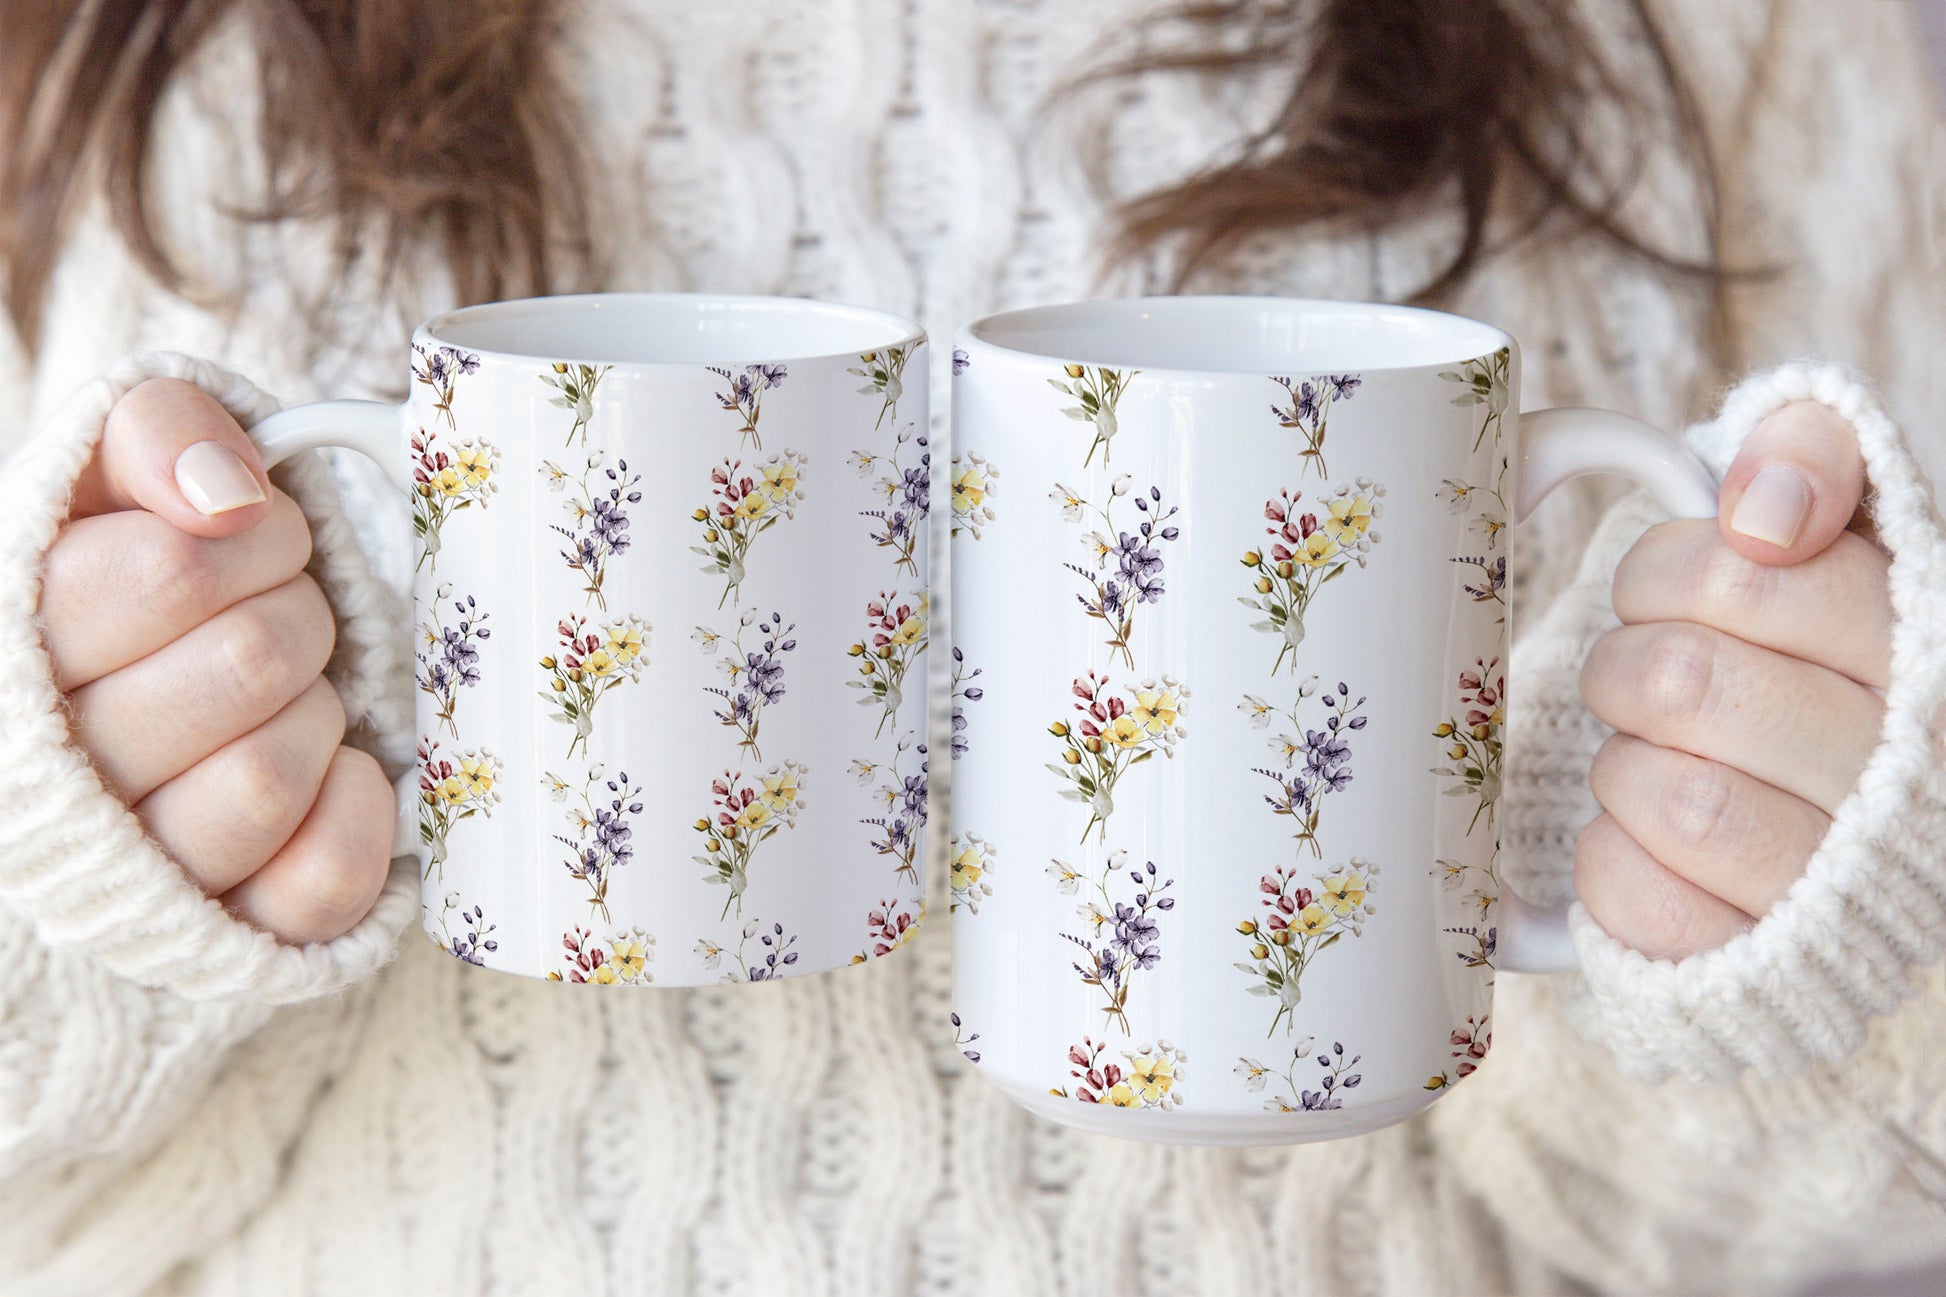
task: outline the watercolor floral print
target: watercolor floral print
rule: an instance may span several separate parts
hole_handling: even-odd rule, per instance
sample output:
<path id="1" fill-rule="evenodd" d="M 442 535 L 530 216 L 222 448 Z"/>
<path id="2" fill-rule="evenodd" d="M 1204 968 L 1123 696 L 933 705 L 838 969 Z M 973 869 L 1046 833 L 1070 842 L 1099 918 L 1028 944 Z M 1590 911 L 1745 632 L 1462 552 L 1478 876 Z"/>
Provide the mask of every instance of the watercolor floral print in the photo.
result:
<path id="1" fill-rule="evenodd" d="M 576 925 L 562 936 L 564 970 L 549 970 L 546 980 L 599 985 L 647 985 L 653 982 L 653 973 L 648 967 L 655 955 L 655 937 L 638 927 L 616 932 L 603 943 L 588 929 Z"/>
<path id="2" fill-rule="evenodd" d="M 418 811 L 418 835 L 428 851 L 426 877 L 443 877 L 443 864 L 448 854 L 448 837 L 455 826 L 477 814 L 489 819 L 502 796 L 497 787 L 502 769 L 501 761 L 486 749 L 463 750 L 449 757 L 441 755 L 439 741 L 423 735 L 417 749 L 419 806 Z"/>
<path id="3" fill-rule="evenodd" d="M 859 390 L 860 394 L 880 397 L 881 405 L 874 427 L 882 427 L 889 417 L 896 424 L 897 405 L 903 396 L 903 373 L 918 343 L 910 343 L 863 354 L 860 358 L 861 365 L 846 371 L 867 381 Z"/>
<path id="4" fill-rule="evenodd" d="M 701 544 L 691 550 L 705 560 L 702 570 L 722 576 L 726 582 L 718 607 L 734 599 L 740 603 L 740 588 L 746 577 L 749 552 L 755 539 L 783 521 L 791 520 L 804 498 L 803 475 L 807 461 L 804 455 L 789 449 L 747 468 L 742 461 L 727 458 L 711 472 L 711 499 L 691 515 L 701 529 Z"/>
<path id="5" fill-rule="evenodd" d="M 998 517 L 990 500 L 996 492 L 1000 474 L 990 462 L 975 452 L 952 457 L 950 478 L 952 519 L 951 534 L 957 536 L 963 531 L 977 541 L 982 537 L 982 529 Z"/>
<path id="6" fill-rule="evenodd" d="M 638 681 L 648 664 L 646 653 L 651 628 L 647 622 L 630 614 L 590 629 L 584 616 L 572 615 L 557 623 L 558 651 L 544 656 L 538 662 L 548 683 L 539 695 L 553 706 L 552 718 L 573 728 L 567 755 L 572 758 L 578 749 L 585 752 L 596 709 L 600 699 L 617 686 Z"/>
<path id="7" fill-rule="evenodd" d="M 895 572 L 917 576 L 916 545 L 925 534 L 930 513 L 931 481 L 931 458 L 928 436 L 917 433 L 912 423 L 899 427 L 892 452 L 888 456 L 856 449 L 849 459 L 861 478 L 881 472 L 874 489 L 885 498 L 885 507 L 860 513 L 874 522 L 870 535 L 876 546 L 893 552 Z M 916 453 L 916 459 L 906 462 L 908 446 Z"/>
<path id="8" fill-rule="evenodd" d="M 787 934 L 782 923 L 751 920 L 742 926 L 735 950 L 706 939 L 700 939 L 694 951 L 708 971 L 722 970 L 721 984 L 730 984 L 772 981 L 787 975 L 791 966 L 798 962 L 797 934 Z M 750 944 L 754 938 L 758 943 L 753 949 Z"/>
<path id="9" fill-rule="evenodd" d="M 957 762 L 970 748 L 966 705 L 984 699 L 984 687 L 970 683 L 983 675 L 983 668 L 967 668 L 962 650 L 956 645 L 952 650 L 952 666 L 950 686 L 952 703 L 951 718 L 951 758 Z"/>
<path id="10" fill-rule="evenodd" d="M 1299 511 L 1303 493 L 1286 490 L 1265 503 L 1269 547 L 1247 551 L 1240 560 L 1252 574 L 1253 596 L 1241 598 L 1241 604 L 1264 615 L 1251 629 L 1278 637 L 1279 648 L 1272 675 L 1289 663 L 1295 672 L 1298 648 L 1305 636 L 1305 618 L 1318 591 L 1353 567 L 1364 568 L 1371 550 L 1381 537 L 1373 525 L 1382 514 L 1385 488 L 1362 476 L 1352 486 L 1342 486 L 1319 501 L 1324 512 Z"/>
<path id="11" fill-rule="evenodd" d="M 449 447 L 442 445 L 436 435 L 421 427 L 410 439 L 413 479 L 412 504 L 413 527 L 420 551 L 417 568 L 430 563 L 436 572 L 444 525 L 454 513 L 477 505 L 483 509 L 498 490 L 499 449 L 482 438 L 460 440 Z"/>
<path id="12" fill-rule="evenodd" d="M 440 606 L 451 599 L 451 583 L 443 583 L 436 588 L 432 616 L 418 628 L 424 645 L 415 654 L 417 688 L 432 700 L 437 720 L 456 739 L 455 713 L 460 689 L 477 686 L 481 680 L 479 643 L 490 638 L 489 614 L 478 611 L 474 596 L 452 601 L 455 623 L 446 626 L 441 619 Z"/>
<path id="13" fill-rule="evenodd" d="M 1441 371 L 1439 379 L 1462 385 L 1465 390 L 1451 400 L 1454 405 L 1470 405 L 1483 407 L 1483 419 L 1472 449 L 1477 451 L 1491 428 L 1497 444 L 1503 417 L 1509 405 L 1511 350 L 1503 347 L 1489 356 L 1469 360 L 1456 371 Z"/>
<path id="14" fill-rule="evenodd" d="M 411 371 L 415 382 L 428 387 L 434 395 L 434 411 L 450 430 L 456 428 L 452 405 L 458 378 L 478 372 L 481 362 L 477 354 L 464 352 L 449 346 L 430 347 L 415 342 L 412 346 Z"/>
<path id="15" fill-rule="evenodd" d="M 605 923 L 611 919 L 607 899 L 614 872 L 629 864 L 634 854 L 632 820 L 643 812 L 642 789 L 623 772 L 613 779 L 605 779 L 602 765 L 593 765 L 578 790 L 550 772 L 542 779 L 554 800 L 569 803 L 566 816 L 571 835 L 555 834 L 555 840 L 569 850 L 564 866 L 569 876 L 586 889 L 591 913 Z"/>
<path id="16" fill-rule="evenodd" d="M 1064 366 L 1065 380 L 1048 379 L 1049 386 L 1074 400 L 1075 404 L 1065 407 L 1061 412 L 1069 418 L 1089 425 L 1094 435 L 1083 461 L 1083 468 L 1091 466 L 1096 450 L 1101 452 L 1103 467 L 1108 466 L 1112 441 L 1119 429 L 1117 407 L 1122 396 L 1140 371 L 1114 369 L 1070 363 Z"/>
<path id="17" fill-rule="evenodd" d="M 612 366 L 597 366 L 581 363 L 554 362 L 548 372 L 539 375 L 540 381 L 557 391 L 557 395 L 549 399 L 549 404 L 572 412 L 572 421 L 564 444 L 572 446 L 578 441 L 585 445 L 588 426 L 592 419 L 594 394 L 601 380 L 609 373 Z"/>
<path id="18" fill-rule="evenodd" d="M 1164 561 L 1160 546 L 1179 539 L 1180 529 L 1169 522 L 1179 512 L 1174 506 L 1164 507 L 1159 489 L 1134 494 L 1130 504 L 1141 515 L 1132 530 L 1118 530 L 1113 519 L 1115 504 L 1133 492 L 1132 477 L 1123 473 L 1112 480 L 1107 504 L 1098 507 L 1059 483 L 1050 495 L 1068 522 L 1085 522 L 1091 514 L 1102 526 L 1087 533 L 1081 540 L 1092 561 L 1092 568 L 1070 563 L 1065 566 L 1088 582 L 1088 592 L 1075 596 L 1088 617 L 1107 625 L 1111 661 L 1118 654 L 1125 666 L 1133 670 L 1132 636 L 1137 605 L 1158 603 L 1164 592 Z"/>
<path id="19" fill-rule="evenodd" d="M 445 893 L 439 923 L 441 944 L 452 956 L 475 966 L 485 967 L 485 955 L 498 951 L 498 942 L 490 936 L 498 925 L 484 922 L 484 910 L 477 905 L 466 907 L 457 891 Z M 462 929 L 456 936 L 453 931 L 449 917 L 457 908 Z"/>
<path id="20" fill-rule="evenodd" d="M 867 949 L 851 958 L 853 966 L 889 955 L 910 941 L 918 934 L 924 918 L 924 903 L 894 902 L 881 899 L 867 913 Z"/>
<path id="21" fill-rule="evenodd" d="M 742 900 L 759 847 L 781 831 L 793 829 L 805 804 L 801 796 L 806 769 L 800 762 L 787 761 L 754 778 L 726 770 L 711 782 L 711 812 L 695 822 L 695 830 L 702 836 L 703 850 L 693 858 L 704 867 L 705 881 L 728 889 L 722 912 L 726 918 L 732 907 L 742 913 Z"/>
<path id="22" fill-rule="evenodd" d="M 1307 846 L 1315 859 L 1323 856 L 1318 834 L 1325 797 L 1344 790 L 1352 780 L 1350 735 L 1364 728 L 1368 720 L 1360 711 L 1367 700 L 1362 695 L 1353 701 L 1344 681 L 1322 695 L 1323 726 L 1319 729 L 1306 729 L 1297 718 L 1297 706 L 1317 693 L 1318 679 L 1310 676 L 1300 687 L 1298 703 L 1278 711 L 1260 697 L 1246 694 L 1240 706 L 1253 729 L 1268 729 L 1274 720 L 1288 721 L 1289 728 L 1271 736 L 1270 747 L 1282 763 L 1277 767 L 1253 770 L 1276 785 L 1276 791 L 1265 795 L 1265 801 L 1277 815 L 1291 818 L 1296 826 L 1294 836 L 1301 850 Z"/>
<path id="23" fill-rule="evenodd" d="M 723 380 L 724 387 L 714 395 L 722 409 L 735 415 L 741 420 L 740 435 L 744 442 L 759 450 L 762 446 L 759 425 L 763 397 L 765 393 L 781 386 L 788 376 L 787 366 L 780 364 L 750 364 L 737 369 L 709 366 L 709 371 Z"/>
<path id="24" fill-rule="evenodd" d="M 1305 449 L 1300 452 L 1306 472 L 1315 464 L 1320 478 L 1328 477 L 1323 450 L 1329 413 L 1334 401 L 1351 399 L 1363 380 L 1356 374 L 1339 375 L 1325 375 L 1299 381 L 1286 377 L 1274 377 L 1270 380 L 1283 389 L 1288 400 L 1284 403 L 1273 403 L 1271 408 L 1281 427 L 1298 431 L 1305 439 Z"/>
<path id="25" fill-rule="evenodd" d="M 994 871 L 994 859 L 1000 853 L 991 843 L 976 834 L 961 832 L 952 839 L 948 862 L 952 912 L 963 908 L 970 914 L 977 914 L 982 900 L 993 895 L 990 876 Z"/>
<path id="26" fill-rule="evenodd" d="M 1100 840 L 1105 843 L 1108 822 L 1115 809 L 1114 793 L 1124 774 L 1160 753 L 1170 758 L 1185 732 L 1180 722 L 1190 692 L 1170 676 L 1142 681 L 1135 689 L 1114 693 L 1108 678 L 1091 671 L 1073 681 L 1074 709 L 1082 715 L 1072 723 L 1057 719 L 1048 730 L 1060 743 L 1060 764 L 1049 763 L 1046 768 L 1067 784 L 1060 796 L 1086 805 L 1091 813 L 1079 841 L 1098 829 Z"/>
<path id="27" fill-rule="evenodd" d="M 1428 1090 L 1443 1089 L 1472 1074 L 1490 1051 L 1492 1036 L 1489 1014 L 1483 1014 L 1476 1016 L 1468 1016 L 1464 1025 L 1454 1029 L 1450 1036 L 1451 1057 L 1458 1061 L 1454 1067 L 1430 1077 L 1423 1087 Z"/>
<path id="28" fill-rule="evenodd" d="M 919 881 L 917 856 L 928 816 L 928 768 L 926 744 L 915 744 L 914 734 L 900 736 L 893 760 L 888 764 L 874 764 L 863 760 L 851 762 L 850 771 L 861 786 L 869 785 L 873 778 L 882 774 L 886 779 L 874 791 L 874 800 L 884 805 L 883 814 L 860 821 L 874 830 L 872 844 L 875 854 L 892 859 L 894 875 L 915 883 Z"/>
<path id="29" fill-rule="evenodd" d="M 875 736 L 893 719 L 903 701 L 903 689 L 909 669 L 928 645 L 929 594 L 924 591 L 909 600 L 895 591 L 882 592 L 866 606 L 867 630 L 864 638 L 848 647 L 849 656 L 859 661 L 859 678 L 848 682 L 849 687 L 865 691 L 860 705 L 882 709 Z"/>
<path id="30" fill-rule="evenodd" d="M 1475 603 L 1506 606 L 1507 558 L 1506 553 L 1496 553 L 1500 536 L 1507 526 L 1510 513 L 1504 491 L 1510 461 L 1502 456 L 1493 486 L 1474 485 L 1455 479 L 1445 479 L 1437 496 L 1448 502 L 1451 514 L 1460 515 L 1474 509 L 1478 510 L 1468 524 L 1468 530 L 1481 534 L 1486 552 L 1456 556 L 1451 561 L 1470 570 L 1462 587 Z M 1504 621 L 1504 610 L 1497 620 Z"/>
<path id="31" fill-rule="evenodd" d="M 1325 1111 L 1343 1109 L 1345 1092 L 1360 1086 L 1362 1075 L 1352 1070 L 1362 1060 L 1360 1055 L 1347 1056 L 1344 1045 L 1338 1042 L 1312 1056 L 1313 1038 L 1307 1037 L 1294 1047 L 1289 1065 L 1281 1072 L 1251 1058 L 1241 1058 L 1235 1070 L 1249 1092 L 1260 1093 L 1272 1086 L 1263 1108 L 1275 1112 Z M 1306 1064 L 1314 1064 L 1318 1070 L 1314 1074 Z M 1315 1083 L 1316 1089 L 1304 1088 Z"/>
<path id="32" fill-rule="evenodd" d="M 1176 899 L 1166 894 L 1174 879 L 1160 877 L 1154 862 L 1130 868 L 1126 850 L 1110 851 L 1099 873 L 1075 868 L 1057 859 L 1046 870 L 1063 895 L 1084 895 L 1076 910 L 1084 928 L 1080 934 L 1065 932 L 1060 936 L 1080 950 L 1082 956 L 1071 965 L 1083 984 L 1099 993 L 1104 1002 L 1101 1007 L 1109 1023 L 1126 1035 L 1130 1029 L 1127 1011 L 1137 976 L 1155 968 L 1161 959 L 1161 916 L 1174 908 Z"/>
<path id="33" fill-rule="evenodd" d="M 1115 1107 L 1166 1111 L 1182 1106 L 1186 1053 L 1163 1039 L 1120 1052 L 1120 1061 L 1107 1060 L 1108 1045 L 1085 1035 L 1080 1043 L 1070 1046 L 1067 1059 L 1073 1084 L 1051 1089 L 1053 1096 Z"/>
<path id="34" fill-rule="evenodd" d="M 581 477 L 575 479 L 552 461 L 543 461 L 542 469 L 551 490 L 564 492 L 570 481 L 577 487 L 564 503 L 571 525 L 551 524 L 551 529 L 566 539 L 569 547 L 558 552 L 561 559 L 586 582 L 584 591 L 601 610 L 607 609 L 602 588 L 609 560 L 630 548 L 628 507 L 642 502 L 641 473 L 631 471 L 626 460 L 618 460 L 614 467 L 603 468 L 603 454 L 598 450 L 588 457 Z"/>
<path id="35" fill-rule="evenodd" d="M 1315 875 L 1306 886 L 1295 869 L 1279 866 L 1261 876 L 1259 911 L 1238 923 L 1237 930 L 1247 944 L 1247 958 L 1234 966 L 1250 978 L 1249 993 L 1274 1000 L 1276 1007 L 1267 1035 L 1274 1035 L 1280 1024 L 1290 1031 L 1301 996 L 1302 977 L 1318 956 L 1348 935 L 1358 937 L 1376 908 L 1370 899 L 1380 868 L 1356 857 L 1340 868 Z"/>
<path id="36" fill-rule="evenodd" d="M 1472 667 L 1461 671 L 1458 678 L 1459 713 L 1433 727 L 1432 736 L 1441 741 L 1448 764 L 1431 768 L 1431 773 L 1457 781 L 1445 790 L 1447 796 L 1475 799 L 1475 808 L 1467 830 L 1469 835 L 1482 819 L 1491 830 L 1501 785 L 1506 686 L 1497 656 L 1491 659 L 1476 659 Z"/>
<path id="37" fill-rule="evenodd" d="M 763 760 L 759 743 L 761 723 L 765 710 L 781 701 L 786 694 L 784 656 L 797 648 L 793 624 L 785 624 L 779 612 L 760 619 L 756 611 L 744 612 L 735 631 L 727 635 L 698 625 L 692 636 L 705 656 L 715 657 L 728 682 L 723 686 L 707 687 L 705 691 L 721 701 L 713 713 L 719 723 L 737 733 L 740 748 L 756 760 Z M 748 633 L 754 642 L 748 648 L 742 642 Z M 717 655 L 727 641 L 729 649 Z"/>
<path id="38" fill-rule="evenodd" d="M 967 1031 L 958 1012 L 954 1012 L 949 1015 L 951 1024 L 954 1029 L 954 1047 L 960 1050 L 964 1059 L 977 1065 L 981 1059 L 980 1051 L 968 1047 L 980 1039 L 980 1033 Z"/>

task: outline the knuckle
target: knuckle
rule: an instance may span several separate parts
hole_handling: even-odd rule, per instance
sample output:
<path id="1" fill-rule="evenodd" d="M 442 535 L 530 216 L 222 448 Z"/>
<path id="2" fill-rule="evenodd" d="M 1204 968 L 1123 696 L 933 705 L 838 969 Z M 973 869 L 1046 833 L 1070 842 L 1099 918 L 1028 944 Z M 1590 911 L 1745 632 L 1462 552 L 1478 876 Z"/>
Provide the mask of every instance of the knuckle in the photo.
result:
<path id="1" fill-rule="evenodd" d="M 1712 701 L 1718 669 L 1718 651 L 1713 635 L 1703 627 L 1673 624 L 1658 630 L 1642 662 L 1642 700 L 1651 717 L 1671 725 L 1689 725 L 1705 717 Z"/>
<path id="2" fill-rule="evenodd" d="M 316 581 L 307 573 L 299 573 L 293 580 L 302 609 L 301 616 L 306 635 L 306 642 L 315 646 L 314 651 L 318 652 L 317 661 L 320 669 L 336 646 L 336 620 L 329 601 Z"/>
<path id="3" fill-rule="evenodd" d="M 233 609 L 227 618 L 222 642 L 229 688 L 238 701 L 258 709 L 278 707 L 290 697 L 300 667 L 288 645 L 282 621 L 258 603 Z"/>
<path id="4" fill-rule="evenodd" d="M 224 755 L 220 781 L 232 811 L 248 830 L 260 835 L 288 829 L 299 817 L 303 808 L 291 805 L 300 792 L 298 759 L 283 743 L 260 735 L 253 735 L 232 744 Z"/>
<path id="5" fill-rule="evenodd" d="M 361 794 L 339 813 L 304 872 L 305 904 L 314 931 L 334 936 L 350 929 L 366 914 L 382 886 L 387 871 L 390 815 L 377 813 L 381 800 L 389 801 L 389 788 L 377 763 L 365 753 L 342 747 L 334 761 L 333 776 L 357 785 Z"/>
<path id="6" fill-rule="evenodd" d="M 1721 626 L 1749 625 L 1760 617 L 1773 597 L 1778 569 L 1754 562 L 1736 553 L 1712 534 L 1710 542 L 1694 560 L 1696 601 L 1702 616 L 1713 624 Z"/>
<path id="7" fill-rule="evenodd" d="M 1719 843 L 1727 823 L 1733 789 L 1726 772 L 1714 763 L 1700 760 L 1685 760 L 1663 786 L 1659 809 L 1662 827 L 1675 843 L 1693 851 L 1711 848 Z"/>
<path id="8" fill-rule="evenodd" d="M 167 624 L 198 623 L 208 614 L 219 583 L 215 560 L 209 548 L 197 538 L 165 525 L 136 550 L 133 586 L 138 603 L 152 617 Z"/>

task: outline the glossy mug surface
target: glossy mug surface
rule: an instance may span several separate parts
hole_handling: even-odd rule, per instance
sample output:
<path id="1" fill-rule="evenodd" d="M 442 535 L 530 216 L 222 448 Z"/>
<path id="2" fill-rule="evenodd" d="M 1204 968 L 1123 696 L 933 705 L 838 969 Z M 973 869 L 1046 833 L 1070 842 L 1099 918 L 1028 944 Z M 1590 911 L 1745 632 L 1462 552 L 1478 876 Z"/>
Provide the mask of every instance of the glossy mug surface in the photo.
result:
<path id="1" fill-rule="evenodd" d="M 927 780 L 924 691 L 929 618 L 926 551 L 929 466 L 925 338 L 912 323 L 883 313 L 800 300 L 676 295 L 599 295 L 498 303 L 438 316 L 414 334 L 406 407 L 338 401 L 281 413 L 254 431 L 275 456 L 316 444 L 350 445 L 389 465 L 406 493 L 417 541 L 418 770 L 402 786 L 408 845 L 421 857 L 424 929 L 453 956 L 483 967 L 577 983 L 687 985 L 805 975 L 888 954 L 912 937 L 920 919 Z"/>
<path id="2" fill-rule="evenodd" d="M 1157 1141 L 1272 1144 L 1356 1134 L 1409 1117 L 1473 1071 L 1492 1045 L 1492 988 L 1509 933 L 1495 856 L 1507 702 L 1509 528 L 1517 511 L 1519 348 L 1488 325 L 1426 311 L 1330 302 L 1184 298 L 1092 303 L 1021 311 L 972 324 L 956 341 L 952 472 L 956 745 L 952 861 L 956 1026 L 977 1067 L 1033 1112 L 1089 1130 Z M 1605 437 L 1599 412 L 1558 412 L 1542 463 L 1527 464 L 1530 494 L 1581 471 L 1618 468 L 1658 482 L 1672 508 L 1709 513 L 1714 496 L 1708 473 L 1662 435 L 1633 424 Z"/>

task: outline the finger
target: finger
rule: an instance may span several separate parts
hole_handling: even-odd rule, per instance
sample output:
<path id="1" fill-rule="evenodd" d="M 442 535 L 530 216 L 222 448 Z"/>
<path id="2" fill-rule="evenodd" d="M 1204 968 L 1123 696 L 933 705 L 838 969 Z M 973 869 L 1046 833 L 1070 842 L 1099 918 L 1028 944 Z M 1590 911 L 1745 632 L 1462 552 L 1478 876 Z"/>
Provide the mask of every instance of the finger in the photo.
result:
<path id="1" fill-rule="evenodd" d="M 1761 647 L 1830 668 L 1862 684 L 1882 689 L 1889 681 L 1893 615 L 1889 595 L 1889 559 L 1867 539 L 1844 533 L 1823 551 L 1791 567 L 1756 562 L 1726 544 L 1713 520 L 1679 520 L 1658 525 L 1645 533 L 1618 566 L 1614 584 L 1614 608 L 1623 623 L 1689 621 L 1707 625 Z"/>
<path id="2" fill-rule="evenodd" d="M 1751 916 L 1663 866 L 1606 813 L 1585 827 L 1576 844 L 1574 882 L 1577 897 L 1597 923 L 1611 936 L 1649 958 L 1677 960 L 1721 947 L 1754 924 Z"/>
<path id="3" fill-rule="evenodd" d="M 130 390 L 110 411 L 97 454 L 75 484 L 71 514 L 76 517 L 137 508 L 152 512 L 182 530 L 205 537 L 233 536 L 254 526 L 266 516 L 269 486 L 259 453 L 241 427 L 216 400 L 192 384 L 176 379 L 152 379 Z"/>
<path id="4" fill-rule="evenodd" d="M 1809 802 L 1829 815 L 1849 793 L 1877 741 L 1884 705 L 1874 692 L 1830 670 L 1752 645 L 1718 631 L 1686 621 L 1623 626 L 1600 637 L 1591 651 L 1580 678 L 1583 700 L 1591 712 L 1615 730 L 1736 768 Z"/>
<path id="5" fill-rule="evenodd" d="M 1829 827 L 1830 818 L 1811 804 L 1727 766 L 1617 733 L 1604 742 L 1591 766 L 1590 785 L 1598 802 L 1634 842 L 1669 870 L 1749 915 L 1765 914 L 1795 883 Z"/>
<path id="6" fill-rule="evenodd" d="M 1866 486 L 1865 468 L 1855 432 L 1834 412 L 1819 403 L 1800 401 L 1785 405 L 1762 420 L 1750 434 L 1725 477 L 1719 492 L 1720 528 L 1724 540 L 1745 557 L 1761 563 L 1794 565 L 1822 551 L 1847 528 L 1860 506 Z"/>
<path id="7" fill-rule="evenodd" d="M 392 788 L 374 758 L 354 748 L 337 748 L 315 802 L 287 843 L 268 863 L 223 895 L 223 900 L 238 916 L 292 944 L 328 941 L 352 929 L 369 911 L 386 881 L 396 808 Z"/>
<path id="8" fill-rule="evenodd" d="M 281 491 L 273 491 L 264 523 L 241 536 L 213 539 L 191 535 L 147 511 L 127 511 L 80 519 L 65 529 L 46 556 L 40 607 L 43 640 L 53 661 L 56 687 L 67 692 L 147 656 L 235 603 L 283 584 L 302 571 L 311 553 L 311 534 L 299 506 Z"/>
<path id="9" fill-rule="evenodd" d="M 231 742 L 150 793 L 133 807 L 150 834 L 207 894 L 226 892 L 276 855 L 294 833 L 312 805 L 345 732 L 346 717 L 336 689 L 320 677 L 285 708 L 256 729 Z"/>
<path id="10" fill-rule="evenodd" d="M 106 783 L 130 804 L 278 713 L 321 673 L 335 641 L 330 608 L 313 580 L 302 574 L 278 588 L 239 603 L 149 656 L 88 684 L 70 695 L 71 728 Z"/>

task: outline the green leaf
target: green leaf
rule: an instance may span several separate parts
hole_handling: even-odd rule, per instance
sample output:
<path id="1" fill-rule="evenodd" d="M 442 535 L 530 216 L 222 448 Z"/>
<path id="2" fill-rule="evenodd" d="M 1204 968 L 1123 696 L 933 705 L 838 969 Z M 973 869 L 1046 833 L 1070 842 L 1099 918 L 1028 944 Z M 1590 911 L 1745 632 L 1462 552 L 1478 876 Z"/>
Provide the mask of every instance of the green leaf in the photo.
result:
<path id="1" fill-rule="evenodd" d="M 1144 750 L 1131 759 L 1129 763 L 1129 769 L 1148 760 L 1154 756 L 1156 751 L 1153 747 Z"/>

